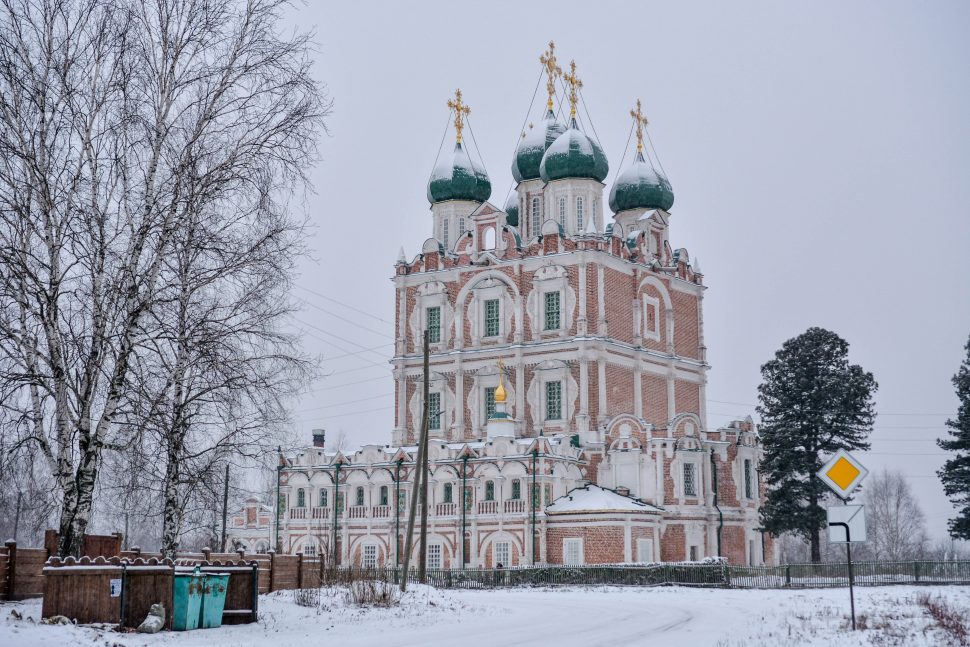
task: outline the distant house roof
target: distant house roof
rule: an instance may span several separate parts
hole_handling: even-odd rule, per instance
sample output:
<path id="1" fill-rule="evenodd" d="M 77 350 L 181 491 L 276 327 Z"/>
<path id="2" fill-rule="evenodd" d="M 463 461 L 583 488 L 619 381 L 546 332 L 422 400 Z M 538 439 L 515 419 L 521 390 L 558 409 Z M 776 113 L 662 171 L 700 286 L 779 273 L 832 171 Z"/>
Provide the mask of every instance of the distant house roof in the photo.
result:
<path id="1" fill-rule="evenodd" d="M 594 485 L 588 485 L 584 487 L 573 489 L 564 496 L 557 499 L 545 509 L 548 514 L 562 514 L 596 512 L 652 513 L 662 511 L 657 507 L 629 496 L 620 495 L 613 491 Z"/>

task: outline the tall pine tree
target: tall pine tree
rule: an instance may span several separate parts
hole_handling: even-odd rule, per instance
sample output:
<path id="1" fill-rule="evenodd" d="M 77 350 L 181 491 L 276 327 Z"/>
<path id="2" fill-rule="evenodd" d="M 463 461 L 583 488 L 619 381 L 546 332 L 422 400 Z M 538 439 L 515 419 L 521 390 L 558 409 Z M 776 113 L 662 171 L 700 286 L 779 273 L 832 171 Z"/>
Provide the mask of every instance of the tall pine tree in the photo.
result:
<path id="1" fill-rule="evenodd" d="M 774 535 L 790 531 L 810 541 L 812 562 L 820 561 L 819 535 L 825 521 L 825 513 L 819 502 L 828 491 L 824 483 L 815 476 L 825 457 L 839 449 L 864 450 L 869 448 L 868 438 L 875 416 L 872 397 L 877 388 L 873 375 L 848 362 L 848 343 L 833 332 L 814 326 L 802 334 L 785 342 L 774 358 L 761 367 L 763 381 L 759 388 L 760 429 L 764 451 L 761 470 L 769 488 L 761 513 L 763 528 Z"/>
<path id="2" fill-rule="evenodd" d="M 957 516 L 949 521 L 949 533 L 952 538 L 970 540 L 970 338 L 966 345 L 967 356 L 952 379 L 960 403 L 956 419 L 948 419 L 949 434 L 953 439 L 940 439 L 936 442 L 944 450 L 955 452 L 955 456 L 947 460 L 938 474 L 943 484 L 945 493 L 958 508 Z"/>

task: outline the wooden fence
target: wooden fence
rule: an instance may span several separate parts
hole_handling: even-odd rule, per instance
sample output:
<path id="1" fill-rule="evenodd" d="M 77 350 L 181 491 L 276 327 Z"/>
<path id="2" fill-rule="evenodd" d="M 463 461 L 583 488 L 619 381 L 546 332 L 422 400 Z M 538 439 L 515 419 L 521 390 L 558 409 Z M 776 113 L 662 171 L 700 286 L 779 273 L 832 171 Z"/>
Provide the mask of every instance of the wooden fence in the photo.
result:
<path id="1" fill-rule="evenodd" d="M 45 549 L 32 548 L 18 548 L 16 542 L 8 541 L 0 550 L 0 600 L 19 600 L 43 595 L 43 583 L 42 570 L 48 556 Z"/>
<path id="2" fill-rule="evenodd" d="M 136 627 L 144 620 L 153 604 L 161 602 L 166 608 L 166 626 L 171 629 L 175 573 L 190 573 L 198 566 L 202 572 L 229 573 L 229 579 L 223 617 L 223 624 L 255 622 L 258 615 L 258 564 L 254 561 L 219 561 L 167 560 L 136 558 L 131 560 L 118 557 L 109 559 L 83 557 L 79 560 L 69 557 L 64 560 L 51 558 L 43 570 L 45 589 L 42 610 L 42 618 L 62 615 L 80 623 L 117 623 L 124 627 Z"/>

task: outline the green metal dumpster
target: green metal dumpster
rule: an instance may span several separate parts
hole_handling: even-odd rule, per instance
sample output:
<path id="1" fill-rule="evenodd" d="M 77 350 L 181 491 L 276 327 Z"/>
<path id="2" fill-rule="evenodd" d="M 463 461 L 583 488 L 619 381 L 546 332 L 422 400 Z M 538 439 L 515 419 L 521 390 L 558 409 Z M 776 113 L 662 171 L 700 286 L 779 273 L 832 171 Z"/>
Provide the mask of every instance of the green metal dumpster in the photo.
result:
<path id="1" fill-rule="evenodd" d="M 197 629 L 199 625 L 201 607 L 203 598 L 203 586 L 205 577 L 197 567 L 194 572 L 189 573 L 185 572 L 174 574 L 173 592 L 173 630 L 180 631 Z"/>
<path id="2" fill-rule="evenodd" d="M 230 574 L 226 573 L 206 573 L 201 612 L 201 628 L 213 628 L 221 626 Z"/>

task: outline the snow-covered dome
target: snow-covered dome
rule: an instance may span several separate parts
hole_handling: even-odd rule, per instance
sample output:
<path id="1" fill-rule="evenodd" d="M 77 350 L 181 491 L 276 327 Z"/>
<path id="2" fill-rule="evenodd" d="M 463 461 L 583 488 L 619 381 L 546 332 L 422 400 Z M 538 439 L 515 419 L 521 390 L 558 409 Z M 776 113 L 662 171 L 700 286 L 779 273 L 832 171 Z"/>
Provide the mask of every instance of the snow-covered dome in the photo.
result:
<path id="1" fill-rule="evenodd" d="M 609 204 L 615 214 L 625 210 L 641 208 L 670 210 L 674 202 L 674 195 L 670 184 L 666 177 L 652 168 L 645 160 L 642 153 L 638 152 L 632 165 L 620 174 L 610 191 Z"/>
<path id="2" fill-rule="evenodd" d="M 567 178 L 590 178 L 602 182 L 608 174 L 609 167 L 604 153 L 598 144 L 578 129 L 574 119 L 569 128 L 554 141 L 547 149 L 540 164 L 540 177 L 546 182 Z"/>
<path id="3" fill-rule="evenodd" d="M 517 192 L 513 192 L 509 197 L 504 208 L 504 210 L 507 215 L 507 224 L 508 224 L 514 227 L 519 227 L 519 197 Z"/>
<path id="4" fill-rule="evenodd" d="M 511 169 L 516 183 L 540 178 L 540 165 L 544 154 L 548 148 L 565 130 L 564 125 L 559 122 L 551 110 L 547 110 L 547 113 L 537 128 L 530 128 L 519 142 L 515 152 Z"/>
<path id="5" fill-rule="evenodd" d="M 427 194 L 429 202 L 434 203 L 452 200 L 468 200 L 478 202 L 485 202 L 491 196 L 491 186 L 490 181 L 484 169 L 469 158 L 461 143 L 457 143 L 451 155 L 444 155 L 434 170 L 428 183 Z"/>

